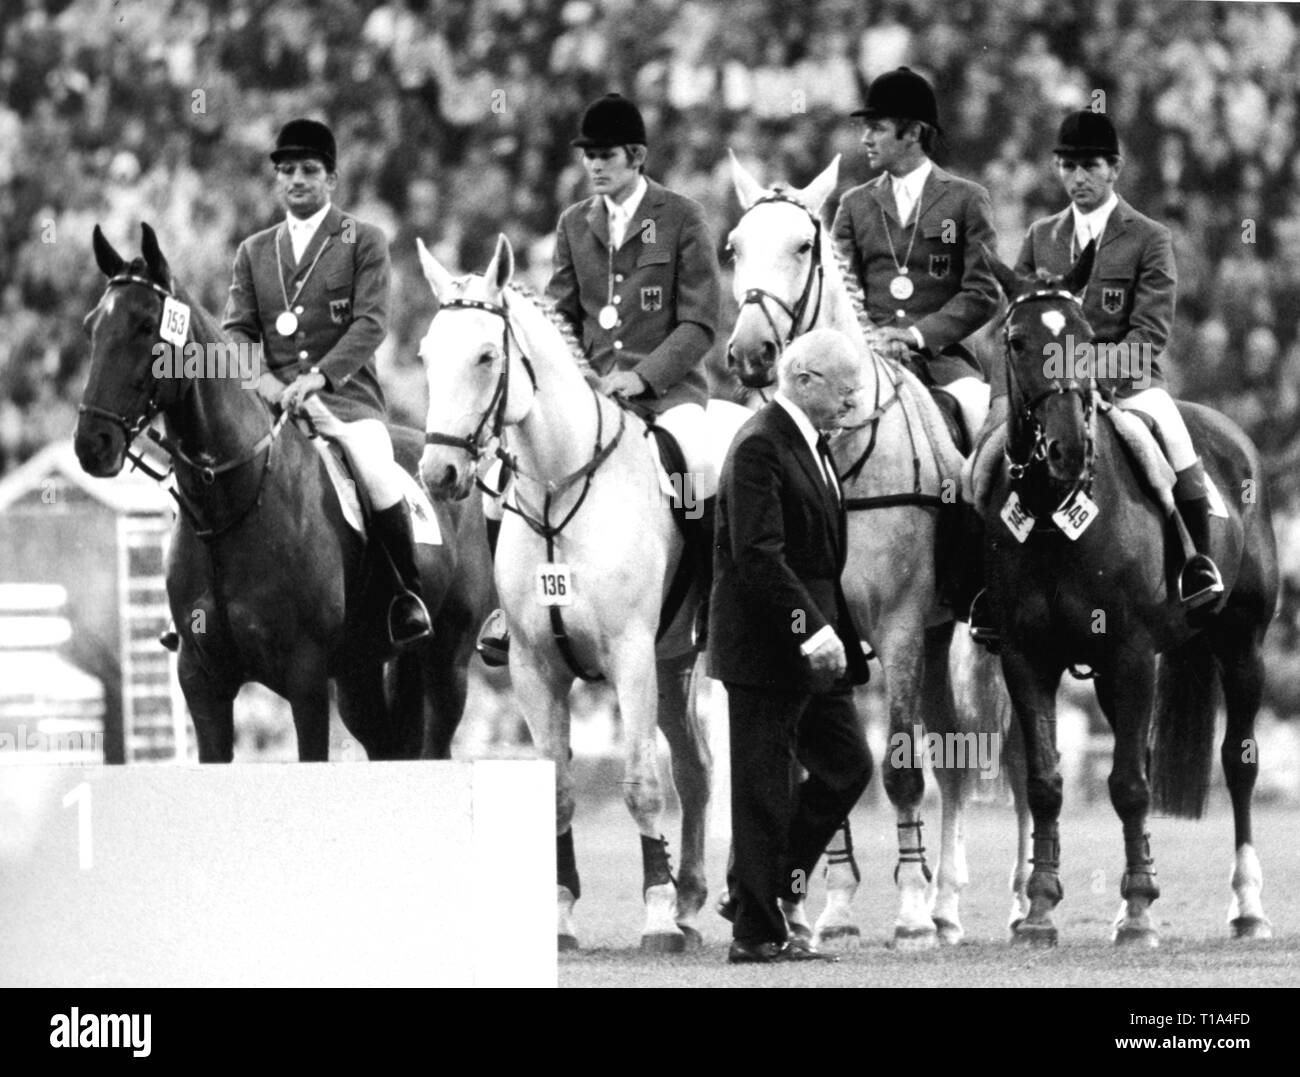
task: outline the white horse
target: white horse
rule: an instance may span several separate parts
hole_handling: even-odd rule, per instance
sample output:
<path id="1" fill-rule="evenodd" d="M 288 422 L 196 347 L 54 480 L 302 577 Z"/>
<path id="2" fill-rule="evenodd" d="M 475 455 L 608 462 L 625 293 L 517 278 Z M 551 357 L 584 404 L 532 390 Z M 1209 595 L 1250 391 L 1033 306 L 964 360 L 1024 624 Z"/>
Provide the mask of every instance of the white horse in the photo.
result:
<path id="1" fill-rule="evenodd" d="M 1026 914 L 1030 825 L 1019 744 L 1013 743 L 1010 706 L 996 660 L 974 647 L 964 630 L 955 637 L 952 613 L 940 603 L 935 554 L 943 504 L 957 501 L 961 460 L 930 393 L 910 372 L 883 359 L 867 342 L 861 294 L 849 283 L 819 212 L 837 185 L 839 157 L 804 189 L 764 188 L 732 156 L 733 180 L 744 214 L 728 238 L 740 313 L 726 352 L 756 407 L 772 385 L 777 357 L 791 340 L 814 326 L 840 330 L 856 342 L 862 359 L 863 406 L 831 444 L 849 510 L 849 554 L 842 582 L 858 625 L 879 657 L 885 673 L 890 735 L 882 772 L 885 789 L 896 811 L 899 855 L 894 876 L 900 899 L 893 935 L 897 947 L 923 948 L 962 940 L 959 897 L 968 880 L 961 815 L 982 774 L 974 765 L 952 766 L 955 750 L 1000 749 L 999 769 L 1007 769 L 1015 797 L 1019 826 L 1018 855 L 1012 875 L 1012 925 Z M 823 945 L 853 947 L 860 935 L 849 908 L 859 878 L 846 825 L 828 848 L 828 898 L 815 930 Z M 922 835 L 923 759 L 937 757 L 950 765 L 935 768 L 943 809 L 937 880 L 926 865 Z"/>
<path id="2" fill-rule="evenodd" d="M 643 421 L 592 389 L 584 377 L 581 352 L 559 318 L 511 283 L 515 263 L 509 242 L 502 236 L 484 276 L 455 279 L 419 244 L 420 263 L 440 305 L 420 348 L 428 379 L 430 403 L 421 475 L 434 497 L 459 499 L 470 493 L 480 467 L 505 436 L 514 479 L 496 554 L 494 574 L 512 638 L 510 665 L 515 699 L 540 754 L 555 763 L 557 788 L 557 936 L 560 949 L 577 948 L 573 909 L 580 891 L 571 827 L 574 810 L 568 696 L 576 678 L 609 679 L 622 714 L 625 755 L 624 798 L 641 834 L 646 915 L 642 948 L 674 952 L 701 941 L 695 922 L 707 895 L 703 860 L 712 762 L 704 723 L 688 701 L 695 650 L 690 633 L 698 597 L 691 589 L 659 643 L 660 618 L 684 549 L 653 441 Z M 665 733 L 682 810 L 680 870 L 674 883 L 659 823 L 664 801 L 657 758 L 656 725 Z M 731 435 L 749 415 L 743 408 L 710 409 L 719 471 Z"/>

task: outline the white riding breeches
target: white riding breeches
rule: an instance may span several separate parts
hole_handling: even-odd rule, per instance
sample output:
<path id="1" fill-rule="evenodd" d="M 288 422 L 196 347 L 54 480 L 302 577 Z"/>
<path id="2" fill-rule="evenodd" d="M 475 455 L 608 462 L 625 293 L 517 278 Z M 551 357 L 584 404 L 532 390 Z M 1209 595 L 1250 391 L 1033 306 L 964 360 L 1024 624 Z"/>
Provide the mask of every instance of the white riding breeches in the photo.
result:
<path id="1" fill-rule="evenodd" d="M 1185 423 L 1173 399 L 1167 391 L 1160 387 L 1150 387 L 1126 397 L 1117 397 L 1114 404 L 1126 410 L 1136 410 L 1150 416 L 1156 423 L 1164 440 L 1170 463 L 1177 473 L 1197 463 L 1197 455 Z"/>
<path id="2" fill-rule="evenodd" d="M 315 395 L 305 400 L 304 409 L 318 432 L 326 438 L 341 444 L 358 478 L 364 485 L 375 510 L 381 511 L 398 503 L 403 497 L 400 472 L 394 460 L 391 438 L 384 423 L 377 419 L 363 419 L 351 422 L 340 421 Z"/>
<path id="3" fill-rule="evenodd" d="M 957 401 L 970 437 L 974 439 L 982 429 L 989 410 L 991 389 L 989 384 L 973 376 L 959 378 L 939 388 L 951 394 Z"/>
<path id="4" fill-rule="evenodd" d="M 706 499 L 716 494 L 719 480 L 718 469 L 710 444 L 710 435 L 704 406 L 693 403 L 685 403 L 670 408 L 656 418 L 657 424 L 663 427 L 676 438 L 684 456 L 687 473 L 691 476 L 694 493 L 699 498 Z"/>

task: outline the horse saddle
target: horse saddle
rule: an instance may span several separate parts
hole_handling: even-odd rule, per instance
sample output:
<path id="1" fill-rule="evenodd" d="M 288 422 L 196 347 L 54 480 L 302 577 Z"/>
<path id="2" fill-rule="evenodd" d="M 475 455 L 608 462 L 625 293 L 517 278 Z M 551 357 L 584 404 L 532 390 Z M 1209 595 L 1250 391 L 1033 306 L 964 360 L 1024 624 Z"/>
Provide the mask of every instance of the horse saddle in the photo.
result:
<path id="1" fill-rule="evenodd" d="M 342 447 L 324 437 L 313 436 L 308 439 L 320 455 L 340 503 L 345 520 L 358 535 L 364 537 L 366 533 L 365 521 L 372 510 L 367 497 L 363 506 L 364 485 L 357 480 L 353 467 Z M 413 537 L 416 543 L 431 545 L 442 545 L 442 536 L 436 513 L 426 494 L 412 476 L 394 462 L 392 466 L 400 478 L 402 492 L 410 513 Z"/>

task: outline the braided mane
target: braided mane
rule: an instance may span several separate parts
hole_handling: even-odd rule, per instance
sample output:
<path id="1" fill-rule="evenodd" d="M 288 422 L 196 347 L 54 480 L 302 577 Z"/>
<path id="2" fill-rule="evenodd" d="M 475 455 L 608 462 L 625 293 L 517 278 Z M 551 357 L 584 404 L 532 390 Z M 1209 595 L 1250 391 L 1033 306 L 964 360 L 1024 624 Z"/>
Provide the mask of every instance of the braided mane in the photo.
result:
<path id="1" fill-rule="evenodd" d="M 529 287 L 517 281 L 512 281 L 509 286 L 511 290 L 523 298 L 530 300 L 555 328 L 560 334 L 574 359 L 585 367 L 588 362 L 581 343 L 568 319 L 561 314 L 550 298 L 539 294 Z"/>

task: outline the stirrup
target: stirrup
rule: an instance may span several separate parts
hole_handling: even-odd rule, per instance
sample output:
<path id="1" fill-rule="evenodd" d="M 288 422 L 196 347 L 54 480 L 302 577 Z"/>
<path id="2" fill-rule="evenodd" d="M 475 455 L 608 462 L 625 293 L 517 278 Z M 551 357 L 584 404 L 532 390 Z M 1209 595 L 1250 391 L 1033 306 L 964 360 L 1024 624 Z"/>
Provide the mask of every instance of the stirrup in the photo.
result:
<path id="1" fill-rule="evenodd" d="M 428 611 L 420 597 L 412 592 L 408 591 L 395 596 L 390 603 L 387 621 L 389 640 L 394 646 L 403 647 L 419 641 L 432 635 L 432 626 Z"/>
<path id="2" fill-rule="evenodd" d="M 1204 554 L 1197 553 L 1187 560 L 1180 573 L 1179 580 L 1179 595 L 1182 606 L 1189 611 L 1197 610 L 1217 600 L 1224 593 L 1224 586 L 1219 570 L 1211 558 Z M 1189 593 L 1187 587 L 1193 576 L 1198 576 L 1205 581 L 1204 586 Z"/>
<path id="3" fill-rule="evenodd" d="M 969 631 L 971 639 L 994 654 L 999 653 L 1002 641 L 1000 634 L 989 622 L 987 607 L 987 589 L 981 589 L 972 600 L 968 615 Z"/>
<path id="4" fill-rule="evenodd" d="M 508 665 L 510 637 L 503 610 L 497 609 L 490 614 L 484 623 L 476 643 L 476 650 L 485 665 L 494 668 L 498 668 Z"/>

